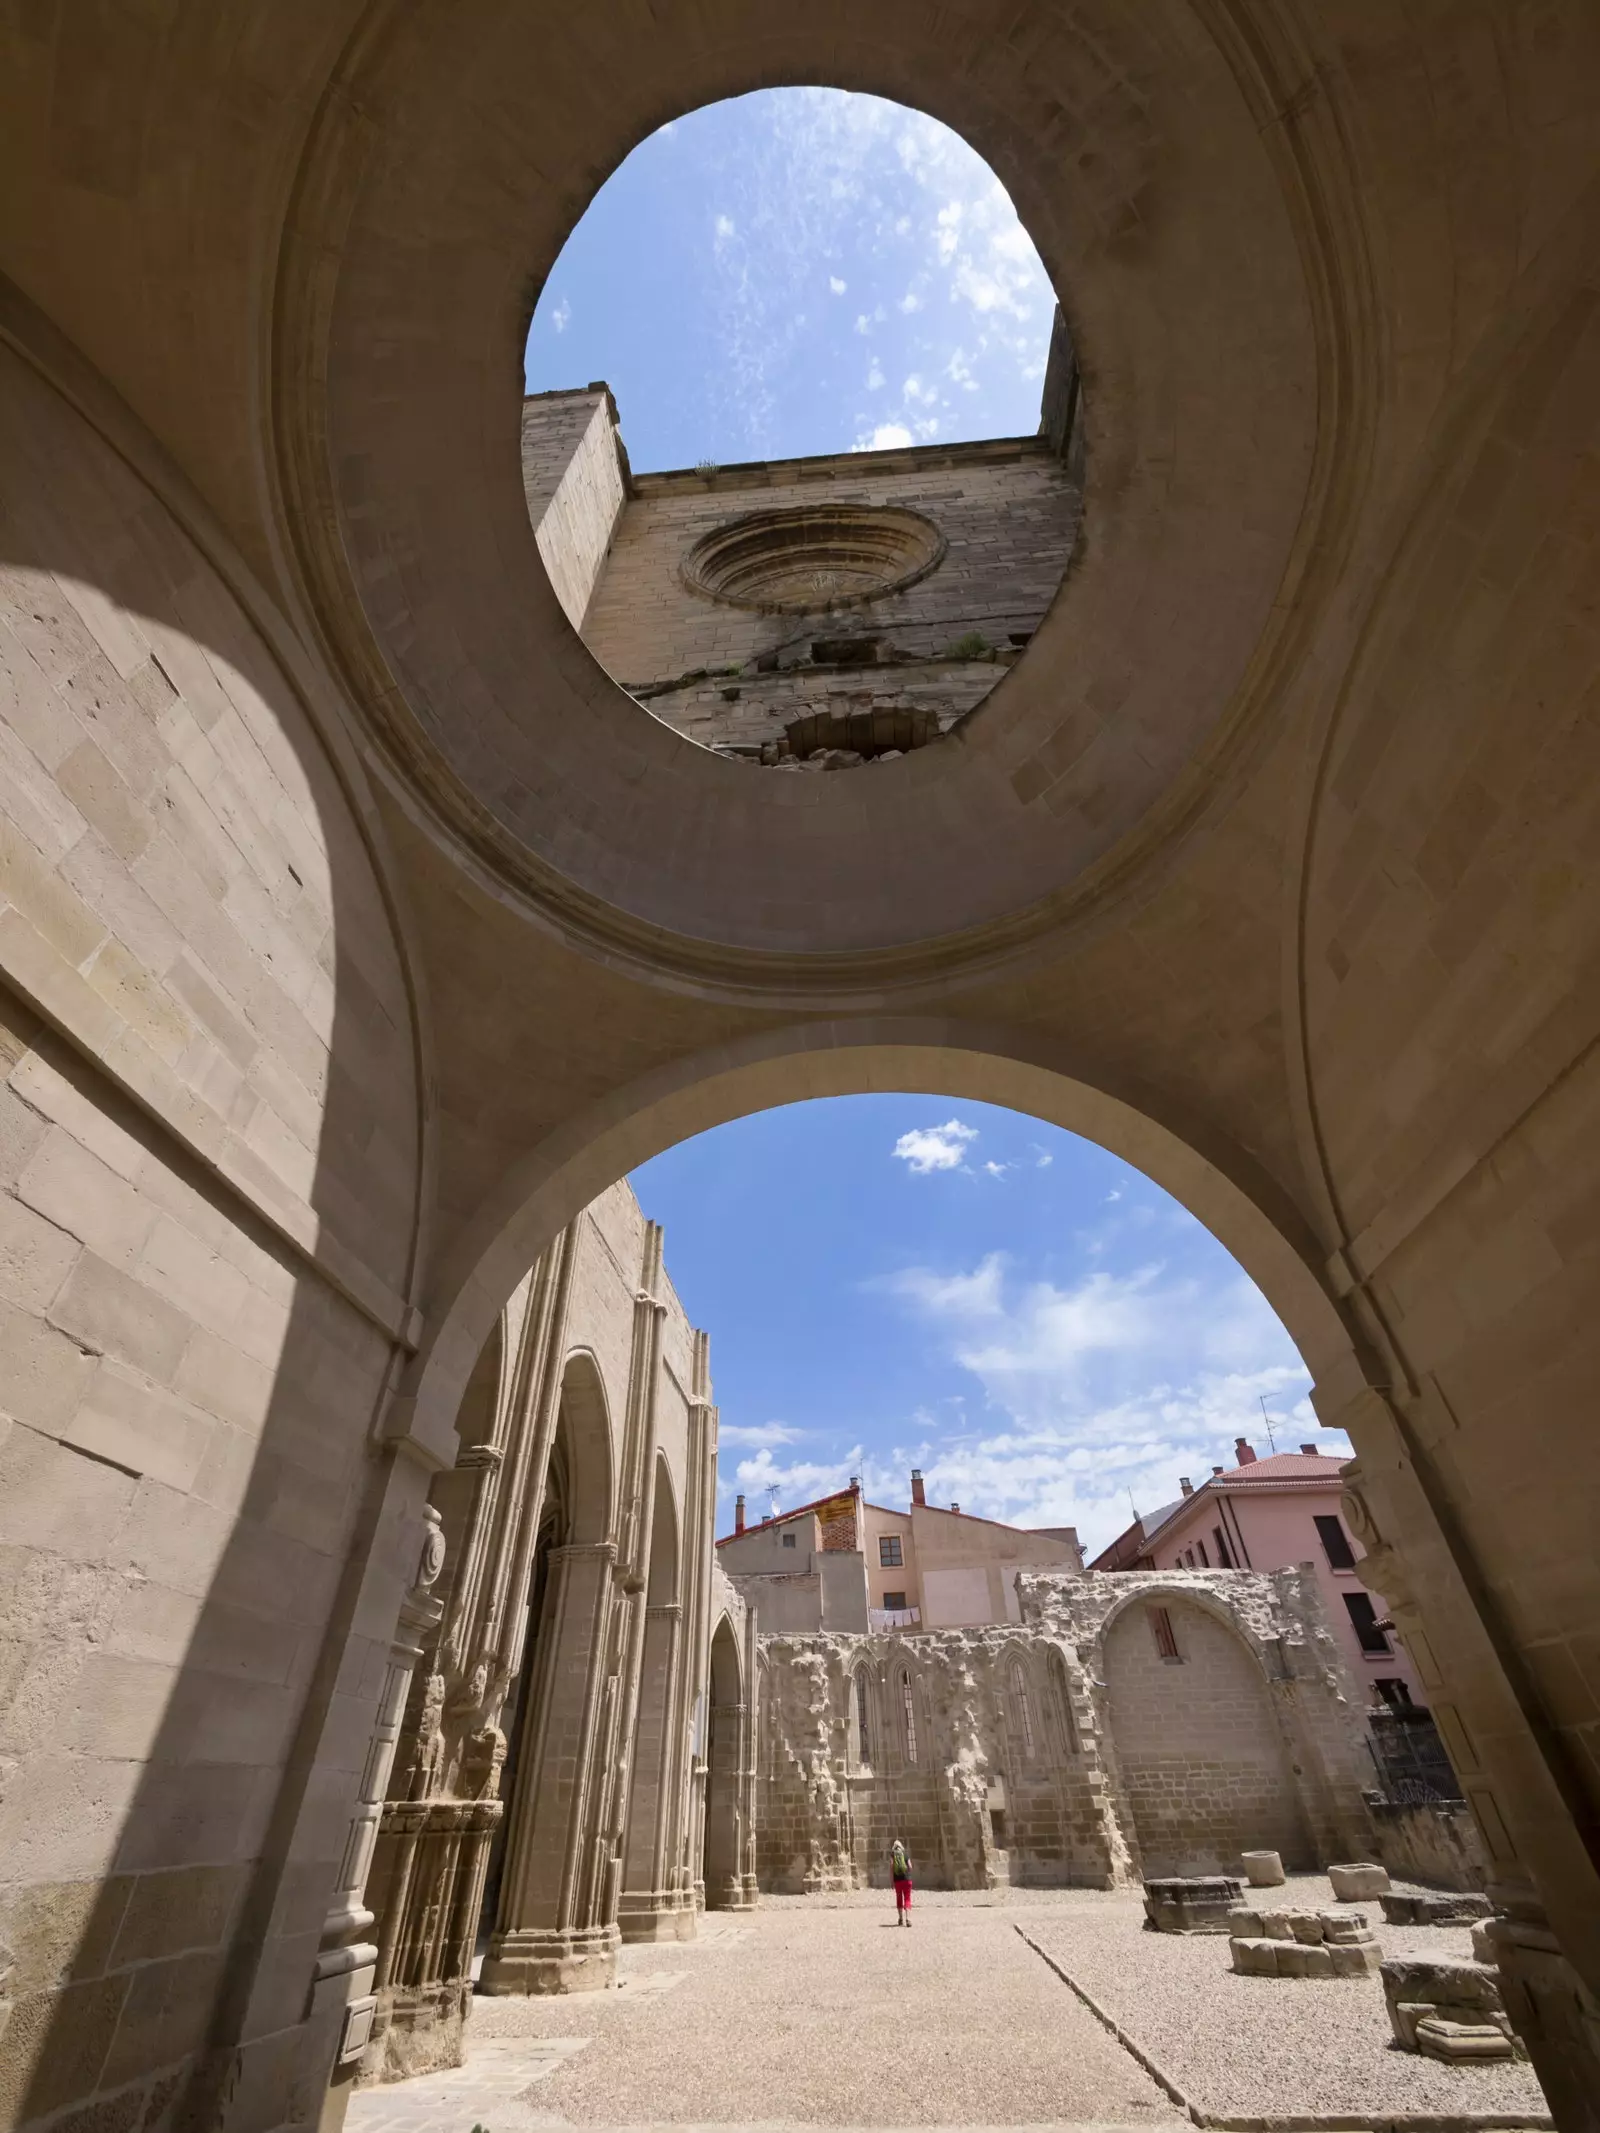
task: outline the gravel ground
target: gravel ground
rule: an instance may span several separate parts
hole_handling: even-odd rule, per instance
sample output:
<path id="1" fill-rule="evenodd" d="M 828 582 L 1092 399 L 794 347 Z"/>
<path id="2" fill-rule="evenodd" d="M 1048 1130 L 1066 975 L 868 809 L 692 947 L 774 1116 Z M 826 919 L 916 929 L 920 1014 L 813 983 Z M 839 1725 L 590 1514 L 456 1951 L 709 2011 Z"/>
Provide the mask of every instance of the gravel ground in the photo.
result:
<path id="1" fill-rule="evenodd" d="M 1033 1891 L 1013 1891 L 1004 1913 L 1044 1948 L 1202 2111 L 1232 2117 L 1291 2115 L 1350 2116 L 1366 2123 L 1400 2113 L 1493 2114 L 1507 2126 L 1544 2112 L 1547 2105 L 1530 2067 L 1512 2062 L 1453 2068 L 1394 2047 L 1379 1979 L 1287 1980 L 1238 1976 L 1231 1971 L 1226 1936 L 1180 1936 L 1144 1932 L 1139 1893 L 1074 1891 L 1065 1903 L 1039 1904 Z M 1468 1929 L 1389 1927 L 1373 1903 L 1364 1908 L 1385 1953 L 1470 1957 Z M 1325 1876 L 1292 1877 L 1282 1889 L 1254 1893 L 1284 1908 L 1322 1908 L 1332 1901 Z"/>
<path id="2" fill-rule="evenodd" d="M 896 1929 L 888 1893 L 868 1892 L 854 1898 L 768 1901 L 753 1915 L 708 1921 L 713 1933 L 697 1944 L 624 1949 L 622 1990 L 553 1999 L 477 1999 L 469 2033 L 474 2039 L 588 2037 L 590 2046 L 539 2083 L 528 2099 L 545 2123 L 608 2126 L 744 2124 L 1016 2126 L 1081 2121 L 1172 2126 L 1179 2116 L 1166 2096 L 1011 1928 L 1017 1902 L 918 1895 L 916 1924 L 909 1933 Z M 1047 1904 L 1032 1915 L 1060 1915 Z"/>

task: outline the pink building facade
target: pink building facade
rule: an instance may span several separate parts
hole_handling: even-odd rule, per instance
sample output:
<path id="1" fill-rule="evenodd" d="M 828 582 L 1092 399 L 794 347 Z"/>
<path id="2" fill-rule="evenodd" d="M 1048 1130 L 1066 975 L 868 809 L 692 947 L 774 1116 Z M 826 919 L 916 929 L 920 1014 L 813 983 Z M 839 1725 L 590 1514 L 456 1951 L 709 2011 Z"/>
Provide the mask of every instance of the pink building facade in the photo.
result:
<path id="1" fill-rule="evenodd" d="M 1357 1680 L 1367 1685 L 1369 1703 L 1424 1706 L 1427 1700 L 1415 1668 L 1390 1624 L 1383 1599 L 1363 1585 L 1357 1567 L 1362 1552 L 1345 1524 L 1340 1506 L 1342 1461 L 1306 1444 L 1297 1452 L 1260 1458 L 1242 1437 L 1236 1441 L 1237 1464 L 1228 1470 L 1218 1466 L 1198 1487 L 1185 1477 L 1180 1498 L 1137 1520 L 1089 1566 L 1095 1570 L 1239 1568 L 1266 1571 L 1309 1562 L 1317 1577 L 1329 1616 Z"/>

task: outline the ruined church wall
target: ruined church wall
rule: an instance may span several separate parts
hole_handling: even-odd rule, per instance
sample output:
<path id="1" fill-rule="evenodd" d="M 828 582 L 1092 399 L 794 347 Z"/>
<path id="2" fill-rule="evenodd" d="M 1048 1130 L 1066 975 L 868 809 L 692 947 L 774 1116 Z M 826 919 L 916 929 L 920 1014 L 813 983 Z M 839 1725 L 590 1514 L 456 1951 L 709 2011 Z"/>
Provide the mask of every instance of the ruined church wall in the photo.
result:
<path id="1" fill-rule="evenodd" d="M 869 1635 L 763 1635 L 759 1848 L 763 1886 L 792 1893 L 881 1883 L 894 1837 L 911 1847 L 919 1879 L 932 1887 L 1108 1886 L 1139 1874 L 1236 1871 L 1241 1850 L 1274 1847 L 1296 1866 L 1365 1853 L 1373 1838 L 1363 1799 L 1362 1708 L 1310 1572 L 1020 1575 L 1021 1626 Z M 1178 1656 L 1164 1660 L 1152 1630 L 1151 1608 L 1165 1608 Z M 862 1738 L 857 1682 L 867 1683 L 867 1738 Z M 910 1681 L 913 1737 L 908 1737 L 904 1692 Z"/>
<path id="2" fill-rule="evenodd" d="M 1079 1709 L 1080 1727 L 1097 1735 L 1128 1858 L 1145 1873 L 1228 1869 L 1242 1848 L 1281 1848 L 1312 1863 L 1367 1855 L 1375 1839 L 1362 1791 L 1369 1780 L 1363 1685 L 1354 1678 L 1309 1565 L 1274 1571 L 1148 1571 L 1020 1578 L 1023 1621 L 1076 1654 L 1078 1677 L 1090 1690 Z M 1164 1607 L 1172 1625 L 1180 1659 L 1162 1660 L 1149 1612 Z M 1279 1840 L 1259 1833 L 1262 1820 L 1279 1830 Z"/>
<path id="3" fill-rule="evenodd" d="M 704 744 L 753 748 L 780 735 L 785 721 L 817 708 L 861 709 L 881 704 L 932 709 L 946 726 L 987 695 L 1042 620 L 1070 560 L 1082 497 L 1046 444 L 1032 438 L 967 447 L 858 454 L 735 468 L 636 477 L 584 625 L 584 641 L 614 679 L 641 694 L 651 712 Z M 684 559 L 701 536 L 749 513 L 822 504 L 904 505 L 931 518 L 948 544 L 941 562 L 904 591 L 830 611 L 764 613 L 692 592 L 681 575 Z M 878 661 L 863 666 L 835 657 L 829 646 L 872 638 L 879 641 Z M 951 659 L 950 648 L 973 634 L 985 642 L 982 656 Z"/>
<path id="4" fill-rule="evenodd" d="M 762 1886 L 786 1893 L 887 1883 L 889 1847 L 898 1836 L 911 1850 L 918 1881 L 932 1887 L 981 1888 L 1009 1879 L 1041 1885 L 1105 1886 L 1115 1872 L 1095 1754 L 1084 1747 L 1069 1707 L 1067 1655 L 1052 1670 L 1045 1641 L 997 1630 L 910 1635 L 762 1637 L 761 1789 L 758 1831 Z M 862 1751 L 857 1679 L 867 1681 L 867 1740 Z M 1015 1695 L 1016 1669 L 1027 1686 L 1028 1716 L 1025 1722 Z M 912 1727 L 908 1738 L 904 1685 L 910 1680 Z"/>

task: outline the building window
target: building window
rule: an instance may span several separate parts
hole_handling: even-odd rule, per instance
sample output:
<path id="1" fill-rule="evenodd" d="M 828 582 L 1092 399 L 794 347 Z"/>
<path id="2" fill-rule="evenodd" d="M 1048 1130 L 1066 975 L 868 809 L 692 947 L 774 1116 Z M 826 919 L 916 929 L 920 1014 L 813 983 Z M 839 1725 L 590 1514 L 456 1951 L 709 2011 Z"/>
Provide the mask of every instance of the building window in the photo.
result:
<path id="1" fill-rule="evenodd" d="M 863 1667 L 855 1674 L 855 1694 L 858 1762 L 863 1766 L 870 1765 L 871 1760 L 867 1670 Z"/>
<path id="2" fill-rule="evenodd" d="M 1313 1518 L 1327 1560 L 1331 1568 L 1338 1571 L 1354 1570 L 1356 1560 L 1341 1521 L 1337 1515 L 1324 1515 Z"/>
<path id="3" fill-rule="evenodd" d="M 1024 1756 L 1031 1761 L 1035 1754 L 1035 1733 L 1029 1693 L 1025 1672 L 1021 1660 L 1014 1660 L 1011 1669 L 1011 1683 L 1021 1734 Z"/>
<path id="4" fill-rule="evenodd" d="M 782 1535 L 782 1547 L 791 1549 L 797 1546 L 797 1536 L 791 1531 L 785 1531 Z"/>
<path id="5" fill-rule="evenodd" d="M 882 1535 L 879 1540 L 880 1567 L 902 1567 L 903 1562 L 901 1537 L 897 1535 Z"/>
<path id="6" fill-rule="evenodd" d="M 1152 1606 L 1147 1611 L 1157 1652 L 1163 1661 L 1169 1663 L 1180 1662 L 1182 1656 L 1178 1646 L 1172 1621 L 1168 1609 L 1161 1606 Z"/>
<path id="7" fill-rule="evenodd" d="M 1220 1526 L 1213 1529 L 1213 1536 L 1217 1551 L 1218 1566 L 1224 1568 L 1233 1568 L 1231 1555 L 1223 1532 Z"/>
<path id="8" fill-rule="evenodd" d="M 907 1593 L 903 1590 L 896 1591 L 884 1591 L 882 1604 L 885 1610 L 894 1611 L 907 1611 Z"/>
<path id="9" fill-rule="evenodd" d="M 1200 1567 L 1207 1568 L 1211 1567 L 1204 1542 L 1200 1540 L 1196 1544 Z"/>
<path id="10" fill-rule="evenodd" d="M 905 1759 L 908 1764 L 915 1764 L 917 1760 L 917 1748 L 912 1686 L 909 1671 L 903 1671 L 900 1680 L 903 1720 Z"/>
<path id="11" fill-rule="evenodd" d="M 1342 1593 L 1341 1597 L 1363 1653 L 1375 1656 L 1388 1656 L 1392 1648 L 1384 1631 L 1379 1625 L 1371 1599 L 1366 1593 Z"/>
<path id="12" fill-rule="evenodd" d="M 1372 1685 L 1390 1710 L 1400 1711 L 1414 1708 L 1408 1684 L 1403 1679 L 1396 1677 L 1376 1677 Z"/>

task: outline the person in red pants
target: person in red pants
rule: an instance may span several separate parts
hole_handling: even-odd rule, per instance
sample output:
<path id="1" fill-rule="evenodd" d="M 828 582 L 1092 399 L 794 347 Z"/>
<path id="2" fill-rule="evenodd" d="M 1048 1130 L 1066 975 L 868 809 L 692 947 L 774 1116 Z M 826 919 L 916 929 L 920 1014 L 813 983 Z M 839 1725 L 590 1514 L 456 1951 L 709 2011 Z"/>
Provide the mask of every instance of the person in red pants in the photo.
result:
<path id="1" fill-rule="evenodd" d="M 897 1925 L 909 1928 L 913 1889 L 911 1864 L 908 1852 L 902 1841 L 897 1839 L 893 1844 L 891 1854 L 891 1866 L 896 1899 Z"/>

